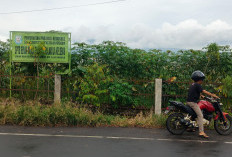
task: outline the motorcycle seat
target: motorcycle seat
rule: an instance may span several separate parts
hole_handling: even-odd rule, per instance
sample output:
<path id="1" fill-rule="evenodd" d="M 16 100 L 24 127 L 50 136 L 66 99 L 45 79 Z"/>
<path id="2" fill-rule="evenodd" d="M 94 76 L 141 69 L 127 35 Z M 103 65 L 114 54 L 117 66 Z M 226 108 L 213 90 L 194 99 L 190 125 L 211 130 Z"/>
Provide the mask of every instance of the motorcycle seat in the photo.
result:
<path id="1" fill-rule="evenodd" d="M 171 101 L 169 102 L 177 108 L 187 113 L 188 113 L 194 117 L 196 117 L 196 113 L 195 112 L 190 106 L 186 105 L 181 102 L 175 101 Z"/>

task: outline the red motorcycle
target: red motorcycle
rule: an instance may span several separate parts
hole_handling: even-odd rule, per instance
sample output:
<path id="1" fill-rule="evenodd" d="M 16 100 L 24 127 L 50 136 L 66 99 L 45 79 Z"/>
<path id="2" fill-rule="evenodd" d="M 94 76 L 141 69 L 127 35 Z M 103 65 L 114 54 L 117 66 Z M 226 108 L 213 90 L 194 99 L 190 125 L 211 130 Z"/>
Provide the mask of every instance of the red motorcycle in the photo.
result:
<path id="1" fill-rule="evenodd" d="M 173 112 L 173 113 L 169 115 L 166 121 L 166 126 L 169 132 L 173 134 L 178 135 L 183 134 L 186 130 L 188 128 L 195 128 L 199 127 L 196 121 L 197 116 L 194 110 L 190 107 L 180 102 L 174 101 L 169 101 L 171 105 L 166 109 L 165 113 Z M 206 97 L 205 96 L 205 100 L 203 100 L 199 101 L 198 105 L 202 111 L 204 118 L 204 125 L 209 126 L 210 122 L 214 119 L 214 127 L 217 132 L 221 135 L 229 135 L 232 131 L 232 118 L 228 113 L 222 112 L 221 106 L 223 105 L 220 101 L 212 98 Z"/>

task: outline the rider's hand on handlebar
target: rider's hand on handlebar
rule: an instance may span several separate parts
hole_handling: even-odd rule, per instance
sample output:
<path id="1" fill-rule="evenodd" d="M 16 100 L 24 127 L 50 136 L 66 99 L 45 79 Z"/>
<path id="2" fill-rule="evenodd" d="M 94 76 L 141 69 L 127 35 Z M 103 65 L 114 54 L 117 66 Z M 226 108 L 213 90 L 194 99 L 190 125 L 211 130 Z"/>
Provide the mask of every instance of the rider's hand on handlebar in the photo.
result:
<path id="1" fill-rule="evenodd" d="M 201 96 L 200 94 L 201 99 L 205 99 L 205 96 L 201 94 Z"/>

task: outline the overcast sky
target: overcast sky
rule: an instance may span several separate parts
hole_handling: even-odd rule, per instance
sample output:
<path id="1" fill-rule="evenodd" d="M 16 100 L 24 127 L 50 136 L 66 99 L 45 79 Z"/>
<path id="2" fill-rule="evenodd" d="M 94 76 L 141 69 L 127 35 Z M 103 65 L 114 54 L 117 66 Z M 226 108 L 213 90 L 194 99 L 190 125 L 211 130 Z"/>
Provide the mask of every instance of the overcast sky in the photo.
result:
<path id="1" fill-rule="evenodd" d="M 200 49 L 210 43 L 215 42 L 222 45 L 231 45 L 232 41 L 232 0 L 128 0 L 115 3 L 56 10 L 40 12 L 35 12 L 16 14 L 1 14 L 1 13 L 39 9 L 75 6 L 111 1 L 112 0 L 19 0 L 0 0 L 0 40 L 6 40 L 9 36 L 9 31 L 41 31 L 58 30 L 72 33 L 72 41 L 77 42 L 98 43 L 107 40 L 126 42 L 128 46 L 135 48 L 173 48 Z"/>

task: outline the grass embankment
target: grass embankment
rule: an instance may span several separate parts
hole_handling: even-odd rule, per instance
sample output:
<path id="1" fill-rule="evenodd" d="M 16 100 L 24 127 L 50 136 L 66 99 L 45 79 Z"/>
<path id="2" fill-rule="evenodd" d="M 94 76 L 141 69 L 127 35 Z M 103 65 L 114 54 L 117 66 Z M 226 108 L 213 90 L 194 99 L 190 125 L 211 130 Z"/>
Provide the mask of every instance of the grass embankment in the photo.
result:
<path id="1" fill-rule="evenodd" d="M 42 105 L 37 102 L 28 101 L 22 104 L 19 101 L 7 99 L 0 99 L 0 125 L 6 125 L 6 124 L 10 125 L 33 126 L 83 126 L 98 127 L 103 126 L 126 127 L 134 127 L 155 128 L 153 127 L 159 128 L 164 127 L 166 118 L 164 115 L 158 116 L 151 113 L 144 115 L 142 112 L 133 117 L 114 115 L 106 115 L 99 112 L 93 112 L 85 108 L 81 108 L 73 104 L 65 104 L 48 106 Z"/>

